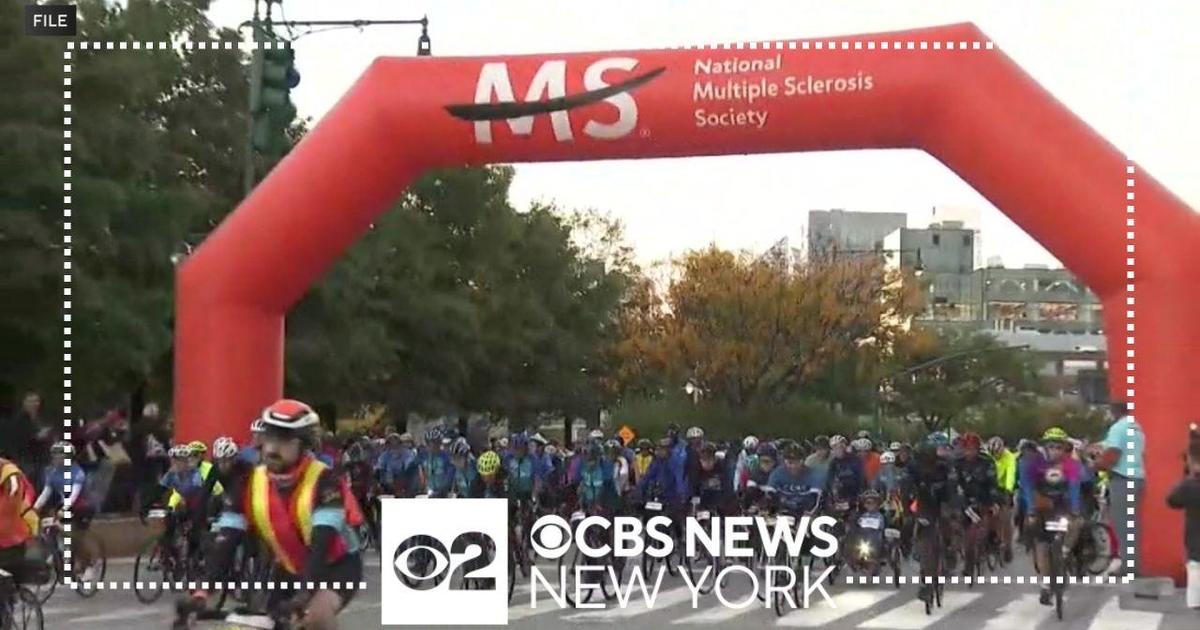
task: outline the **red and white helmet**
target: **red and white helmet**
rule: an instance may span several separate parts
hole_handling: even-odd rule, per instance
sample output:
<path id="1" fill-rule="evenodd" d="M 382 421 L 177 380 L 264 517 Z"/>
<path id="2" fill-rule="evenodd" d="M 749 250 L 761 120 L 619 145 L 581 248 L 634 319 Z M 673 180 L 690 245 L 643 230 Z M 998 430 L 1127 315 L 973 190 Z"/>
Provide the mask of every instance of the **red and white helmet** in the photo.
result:
<path id="1" fill-rule="evenodd" d="M 302 433 L 309 433 L 319 425 L 319 416 L 311 407 L 300 401 L 289 399 L 281 399 L 270 405 L 264 409 L 260 418 L 266 431 L 292 431 Z"/>

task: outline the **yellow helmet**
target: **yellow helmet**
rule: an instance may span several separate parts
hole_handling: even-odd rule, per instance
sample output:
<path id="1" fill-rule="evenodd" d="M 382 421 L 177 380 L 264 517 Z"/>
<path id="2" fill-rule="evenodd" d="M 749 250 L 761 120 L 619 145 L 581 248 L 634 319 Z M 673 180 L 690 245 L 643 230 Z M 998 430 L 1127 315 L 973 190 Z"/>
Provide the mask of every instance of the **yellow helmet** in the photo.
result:
<path id="1" fill-rule="evenodd" d="M 196 455 L 204 455 L 207 451 L 207 447 L 204 441 L 196 440 L 189 443 L 188 446 L 192 452 Z"/>
<path id="2" fill-rule="evenodd" d="M 500 467 L 500 456 L 495 452 L 490 450 L 481 454 L 477 462 L 477 470 L 482 475 L 490 475 L 495 473 Z"/>

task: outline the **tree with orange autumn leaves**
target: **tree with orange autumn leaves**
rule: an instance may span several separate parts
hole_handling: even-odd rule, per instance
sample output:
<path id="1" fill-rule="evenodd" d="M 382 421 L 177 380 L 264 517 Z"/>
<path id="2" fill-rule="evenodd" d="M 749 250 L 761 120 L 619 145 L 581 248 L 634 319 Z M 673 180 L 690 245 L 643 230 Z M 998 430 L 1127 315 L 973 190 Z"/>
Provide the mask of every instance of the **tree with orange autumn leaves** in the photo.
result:
<path id="1" fill-rule="evenodd" d="M 877 257 L 857 257 L 818 264 L 789 264 L 774 256 L 759 257 L 712 248 L 687 253 L 673 263 L 673 277 L 663 286 L 643 276 L 632 288 L 618 317 L 618 336 L 610 352 L 613 366 L 606 384 L 616 397 L 651 397 L 691 383 L 702 391 L 705 399 L 742 409 L 754 403 L 771 403 L 803 395 L 835 363 L 845 364 L 848 358 L 860 370 L 874 371 L 921 306 L 920 290 L 910 276 L 906 282 L 900 270 L 886 269 Z"/>

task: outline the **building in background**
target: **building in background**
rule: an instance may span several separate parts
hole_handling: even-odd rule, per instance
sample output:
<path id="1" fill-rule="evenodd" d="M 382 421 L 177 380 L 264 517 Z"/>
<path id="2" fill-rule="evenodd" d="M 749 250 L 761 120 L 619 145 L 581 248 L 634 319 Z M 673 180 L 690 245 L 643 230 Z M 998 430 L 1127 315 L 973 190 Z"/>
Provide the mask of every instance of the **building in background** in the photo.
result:
<path id="1" fill-rule="evenodd" d="M 1054 382 L 1060 397 L 1077 397 L 1082 403 L 1099 404 L 1106 400 L 1105 373 L 1107 366 L 1099 299 L 1069 270 L 1029 264 L 1022 268 L 1005 268 L 998 257 L 990 257 L 986 266 L 978 268 L 980 233 L 958 220 L 943 220 L 922 228 L 906 228 L 906 214 L 832 211 L 810 211 L 807 244 L 808 261 L 817 261 L 847 254 L 879 254 L 889 266 L 915 271 L 925 293 L 926 309 L 913 324 L 944 331 L 989 332 L 1008 345 L 1026 345 L 1047 360 L 1042 375 Z"/>
<path id="2" fill-rule="evenodd" d="M 883 249 L 885 236 L 907 225 L 907 215 L 903 213 L 850 212 L 840 209 L 809 210 L 808 217 L 805 254 L 810 262 L 848 254 L 866 254 Z"/>

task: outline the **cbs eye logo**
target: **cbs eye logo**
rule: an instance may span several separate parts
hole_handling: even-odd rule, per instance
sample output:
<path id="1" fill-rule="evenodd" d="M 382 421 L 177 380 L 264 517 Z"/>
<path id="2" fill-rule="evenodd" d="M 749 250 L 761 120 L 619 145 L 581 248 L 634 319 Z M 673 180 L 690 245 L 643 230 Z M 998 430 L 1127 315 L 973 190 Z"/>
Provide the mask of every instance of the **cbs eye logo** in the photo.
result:
<path id="1" fill-rule="evenodd" d="M 496 555 L 496 547 L 493 539 L 483 532 L 469 531 L 459 535 L 451 542 L 449 553 L 442 541 L 427 535 L 414 535 L 405 540 L 398 546 L 393 559 L 393 568 L 397 578 L 411 589 L 420 591 L 436 589 L 449 577 L 449 590 L 495 590 L 495 578 L 477 576 L 478 571 L 491 565 Z"/>
<path id="2" fill-rule="evenodd" d="M 530 544 L 539 556 L 548 559 L 557 559 L 563 557 L 571 547 L 572 533 L 569 523 L 559 515 L 546 515 L 536 521 L 530 533 Z"/>

